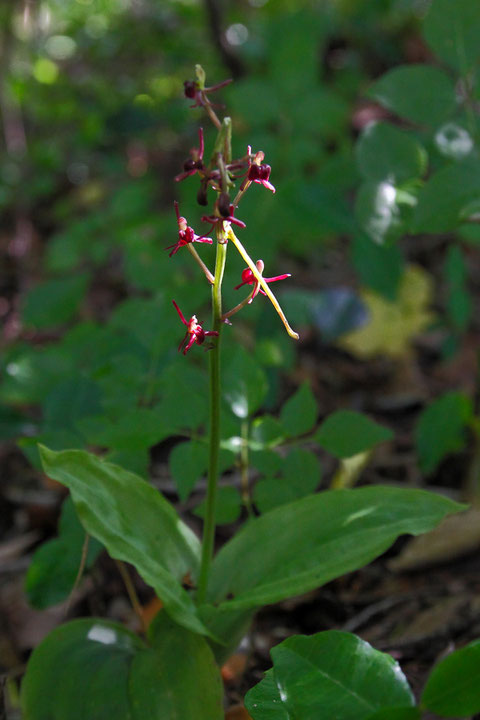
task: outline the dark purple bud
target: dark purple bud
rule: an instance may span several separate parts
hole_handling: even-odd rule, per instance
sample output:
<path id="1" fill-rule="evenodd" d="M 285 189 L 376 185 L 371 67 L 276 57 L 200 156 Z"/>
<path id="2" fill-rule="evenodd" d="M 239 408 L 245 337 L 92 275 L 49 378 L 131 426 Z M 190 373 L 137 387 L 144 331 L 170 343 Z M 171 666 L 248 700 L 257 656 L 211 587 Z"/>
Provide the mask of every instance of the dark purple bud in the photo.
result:
<path id="1" fill-rule="evenodd" d="M 227 218 L 231 215 L 230 210 L 231 207 L 229 194 L 226 192 L 222 192 L 218 199 L 218 208 L 219 212 L 222 217 Z"/>
<path id="2" fill-rule="evenodd" d="M 192 158 L 188 158 L 185 162 L 184 161 L 183 168 L 185 172 L 190 172 L 196 169 L 197 165 L 196 161 Z"/>
<path id="3" fill-rule="evenodd" d="M 203 206 L 207 206 L 208 204 L 207 191 L 207 187 L 203 184 L 202 184 L 199 189 L 197 195 L 197 201 L 199 205 Z"/>
<path id="4" fill-rule="evenodd" d="M 197 84 L 195 81 L 189 80 L 184 82 L 184 91 L 185 97 L 189 98 L 190 99 L 195 99 L 197 90 Z"/>

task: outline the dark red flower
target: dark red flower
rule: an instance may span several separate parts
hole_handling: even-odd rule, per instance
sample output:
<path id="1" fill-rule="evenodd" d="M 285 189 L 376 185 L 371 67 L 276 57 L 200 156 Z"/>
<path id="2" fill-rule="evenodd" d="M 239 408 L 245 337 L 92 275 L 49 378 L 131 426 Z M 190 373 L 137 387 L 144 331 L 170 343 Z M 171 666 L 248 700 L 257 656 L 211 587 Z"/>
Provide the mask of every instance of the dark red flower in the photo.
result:
<path id="1" fill-rule="evenodd" d="M 192 227 L 188 226 L 187 219 L 179 215 L 178 201 L 174 202 L 179 231 L 178 235 L 179 239 L 175 244 L 166 247 L 165 249 L 172 249 L 168 256 L 171 257 L 177 253 L 180 248 L 193 242 L 198 242 L 212 244 L 214 240 L 204 235 L 199 236 L 195 233 Z"/>
<path id="2" fill-rule="evenodd" d="M 255 285 L 249 301 L 250 304 L 259 292 L 264 295 L 266 294 L 255 277 L 251 269 L 248 267 L 242 271 L 242 282 L 234 288 L 236 290 L 245 285 Z M 289 273 L 267 278 L 263 278 L 266 283 L 273 282 L 291 277 L 291 273 Z M 262 259 L 256 261 L 256 266 L 259 273 L 263 277 L 264 263 Z"/>
<path id="3" fill-rule="evenodd" d="M 247 175 L 239 190 L 243 190 L 248 182 L 254 182 L 261 185 L 275 193 L 275 187 L 269 181 L 271 170 L 271 166 L 262 162 L 265 156 L 262 150 L 254 154 L 253 159 L 252 158 L 251 148 L 249 145 L 247 150 L 248 164 L 248 168 Z"/>
<path id="4" fill-rule="evenodd" d="M 197 81 L 189 80 L 184 82 L 184 94 L 186 98 L 191 99 L 195 101 L 191 107 L 193 108 L 203 106 L 210 101 L 206 97 L 207 94 L 224 87 L 232 82 L 231 78 L 213 86 L 207 87 L 202 89 L 200 85 Z"/>
<path id="5" fill-rule="evenodd" d="M 216 331 L 204 331 L 201 324 L 197 320 L 195 315 L 192 316 L 188 323 L 174 299 L 173 299 L 172 302 L 182 322 L 187 328 L 186 334 L 179 345 L 178 352 L 182 351 L 184 355 L 190 350 L 194 343 L 201 345 L 207 336 L 217 336 L 220 334 Z"/>
<path id="6" fill-rule="evenodd" d="M 211 231 L 216 224 L 220 222 L 228 222 L 242 228 L 246 227 L 245 223 L 237 218 L 234 217 L 235 206 L 231 203 L 228 208 L 228 214 L 226 207 L 222 207 L 222 211 L 221 212 L 218 205 L 218 201 L 216 201 L 215 206 L 215 210 L 217 214 L 206 216 L 202 216 L 201 221 L 206 222 L 211 224 L 211 227 L 209 231 Z"/>
<path id="7" fill-rule="evenodd" d="M 199 128 L 198 135 L 199 133 L 199 144 L 198 148 L 191 148 L 190 153 L 191 157 L 184 162 L 183 169 L 184 171 L 175 177 L 175 181 L 178 182 L 198 172 L 202 172 L 204 169 L 203 157 L 204 153 L 204 145 L 203 128 Z"/>

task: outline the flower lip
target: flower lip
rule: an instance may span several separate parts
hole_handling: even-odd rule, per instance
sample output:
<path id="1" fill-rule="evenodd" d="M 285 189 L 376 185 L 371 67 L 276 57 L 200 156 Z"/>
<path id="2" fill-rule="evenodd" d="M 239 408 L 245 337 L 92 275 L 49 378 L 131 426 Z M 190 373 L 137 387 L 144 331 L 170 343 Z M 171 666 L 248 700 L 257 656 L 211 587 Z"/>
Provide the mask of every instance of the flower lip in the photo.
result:
<path id="1" fill-rule="evenodd" d="M 234 216 L 235 206 L 232 204 L 229 205 L 228 212 L 230 214 L 224 215 L 221 211 L 226 212 L 226 208 L 222 207 L 222 209 L 219 208 L 218 203 L 216 205 L 215 212 L 220 214 L 208 215 L 203 215 L 200 221 L 210 223 L 211 225 L 210 232 L 216 224 L 220 222 L 227 222 L 236 225 L 241 228 L 245 228 L 246 224 Z"/>
<path id="2" fill-rule="evenodd" d="M 171 257 L 177 253 L 181 247 L 194 242 L 198 242 L 212 244 L 213 240 L 205 235 L 197 235 L 192 227 L 189 226 L 185 217 L 180 216 L 178 203 L 176 200 L 174 203 L 179 231 L 178 232 L 178 241 L 172 245 L 166 247 L 165 249 L 170 250 L 169 257 Z"/>
<path id="3" fill-rule="evenodd" d="M 192 315 L 189 321 L 186 320 L 182 312 L 176 302 L 173 299 L 172 302 L 179 316 L 182 323 L 186 326 L 187 330 L 185 335 L 178 347 L 178 351 L 186 355 L 187 353 L 195 343 L 199 345 L 203 344 L 206 336 L 217 336 L 220 334 L 216 331 L 205 331 L 202 326 L 198 321 L 196 315 Z"/>
<path id="4" fill-rule="evenodd" d="M 195 104 L 190 107 L 196 107 L 203 106 L 210 102 L 206 97 L 207 94 L 222 88 L 231 83 L 234 79 L 228 79 L 219 83 L 209 87 L 201 87 L 198 81 L 190 80 L 184 81 L 184 94 L 187 99 L 195 100 Z"/>
<path id="5" fill-rule="evenodd" d="M 183 172 L 179 174 L 175 177 L 175 181 L 179 182 L 196 173 L 202 174 L 205 169 L 203 160 L 204 150 L 204 142 L 203 129 L 201 126 L 198 131 L 199 139 L 199 143 L 198 148 L 192 148 L 190 151 L 190 156 L 183 164 Z"/>
<path id="6" fill-rule="evenodd" d="M 249 301 L 249 305 L 259 292 L 264 295 L 266 295 L 265 291 L 260 286 L 251 269 L 247 267 L 242 272 L 242 282 L 233 289 L 237 290 L 244 285 L 253 285 L 254 287 Z M 267 283 L 274 282 L 291 277 L 290 273 L 279 275 L 262 279 Z M 255 265 L 259 273 L 263 277 L 264 263 L 262 259 L 256 261 Z"/>

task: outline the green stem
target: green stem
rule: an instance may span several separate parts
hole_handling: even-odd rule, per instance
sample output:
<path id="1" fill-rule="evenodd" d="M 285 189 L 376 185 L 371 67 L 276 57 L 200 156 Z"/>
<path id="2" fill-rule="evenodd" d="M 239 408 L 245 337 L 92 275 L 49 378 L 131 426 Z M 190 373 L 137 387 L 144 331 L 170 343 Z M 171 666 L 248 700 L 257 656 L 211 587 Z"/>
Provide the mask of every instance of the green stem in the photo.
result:
<path id="1" fill-rule="evenodd" d="M 209 354 L 210 364 L 210 426 L 209 449 L 209 465 L 207 486 L 206 505 L 202 543 L 201 561 L 196 598 L 197 605 L 205 603 L 209 574 L 213 555 L 215 534 L 215 515 L 218 481 L 218 464 L 220 440 L 220 408 L 221 394 L 220 371 L 220 343 L 223 324 L 222 315 L 222 299 L 221 290 L 227 251 L 227 244 L 223 236 L 223 223 L 218 223 L 217 235 L 218 239 L 214 282 L 212 288 L 213 329 L 219 333 L 218 338 L 214 339 L 213 347 Z"/>

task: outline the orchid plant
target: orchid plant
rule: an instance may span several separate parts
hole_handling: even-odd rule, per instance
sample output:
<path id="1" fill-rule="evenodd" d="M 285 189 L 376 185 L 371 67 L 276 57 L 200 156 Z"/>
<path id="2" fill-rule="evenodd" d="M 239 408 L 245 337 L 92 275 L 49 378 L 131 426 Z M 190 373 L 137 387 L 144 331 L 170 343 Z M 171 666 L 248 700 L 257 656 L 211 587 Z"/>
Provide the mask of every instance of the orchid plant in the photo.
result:
<path id="1" fill-rule="evenodd" d="M 175 204 L 179 240 L 166 248 L 173 263 L 178 252 L 189 252 L 211 290 L 212 320 L 207 331 L 194 313 L 188 319 L 172 297 L 172 304 L 186 330 L 178 349 L 184 355 L 203 345 L 209 359 L 209 458 L 203 534 L 200 541 L 163 495 L 142 478 L 91 453 L 78 450 L 55 451 L 40 448 L 46 474 L 69 488 L 76 511 L 87 534 L 100 541 L 115 560 L 130 563 L 154 590 L 163 608 L 141 636 L 119 624 L 95 618 L 75 620 L 54 630 L 33 653 L 21 691 L 25 720 L 89 720 L 98 717 L 198 720 L 222 720 L 224 713 L 220 667 L 248 630 L 256 609 L 317 588 L 335 577 L 358 568 L 376 558 L 402 533 L 420 534 L 462 507 L 446 498 L 422 491 L 379 486 L 325 491 L 287 502 L 258 516 L 250 509 L 248 520 L 214 556 L 221 430 L 221 339 L 233 316 L 261 295 L 270 300 L 291 339 L 298 339 L 269 285 L 291 276 L 287 273 L 265 278 L 263 260 L 254 261 L 236 234 L 246 226 L 235 214 L 247 189 L 256 184 L 275 194 L 263 152 L 250 149 L 238 159 L 232 159 L 232 124 L 229 116 L 220 120 L 208 96 L 230 81 L 206 88 L 203 68 L 196 66 L 196 79 L 185 82 L 185 96 L 204 111 L 218 132 L 210 157 L 206 156 L 203 131 L 199 129 L 199 142 L 175 179 L 179 182 L 196 176 L 201 181 L 197 201 L 204 207 L 214 193 L 213 209 L 201 218 L 209 232 L 197 234 Z M 234 308 L 224 309 L 222 287 L 228 251 L 233 246 L 246 264 L 236 289 L 248 288 L 248 294 Z M 349 432 L 358 415 L 345 413 L 330 424 L 329 433 Z M 209 269 L 195 247 L 213 243 L 217 251 L 214 270 Z M 122 572 L 134 605 L 138 607 L 133 586 L 124 568 Z M 257 691 L 249 710 L 253 714 L 259 702 Z M 359 425 L 353 434 L 372 433 Z M 287 717 L 274 711 L 268 717 Z"/>

